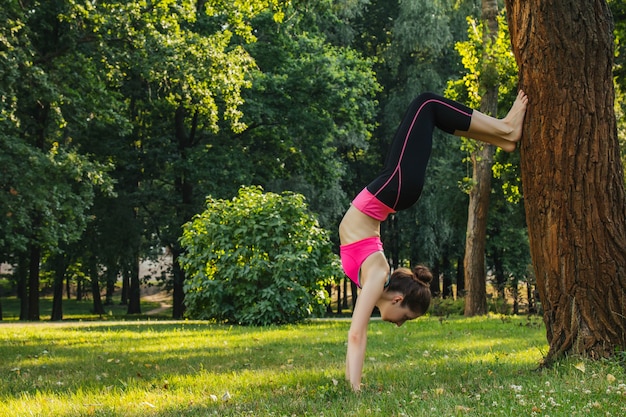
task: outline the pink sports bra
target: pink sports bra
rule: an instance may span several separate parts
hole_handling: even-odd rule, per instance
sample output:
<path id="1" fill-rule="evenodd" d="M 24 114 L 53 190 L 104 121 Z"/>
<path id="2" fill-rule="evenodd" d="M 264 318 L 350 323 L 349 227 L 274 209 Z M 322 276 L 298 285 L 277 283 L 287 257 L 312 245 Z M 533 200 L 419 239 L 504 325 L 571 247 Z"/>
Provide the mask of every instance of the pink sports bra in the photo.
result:
<path id="1" fill-rule="evenodd" d="M 360 270 L 363 263 L 369 256 L 376 252 L 383 251 L 383 246 L 379 237 L 375 236 L 348 244 L 340 246 L 340 255 L 343 269 L 347 276 L 361 289 L 360 276 Z"/>

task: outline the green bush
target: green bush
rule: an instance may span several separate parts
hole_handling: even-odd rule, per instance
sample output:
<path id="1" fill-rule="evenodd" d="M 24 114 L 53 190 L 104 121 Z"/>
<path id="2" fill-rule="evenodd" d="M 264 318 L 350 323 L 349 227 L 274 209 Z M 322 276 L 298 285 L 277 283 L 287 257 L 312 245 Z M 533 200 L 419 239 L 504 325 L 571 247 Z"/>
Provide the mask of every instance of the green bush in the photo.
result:
<path id="1" fill-rule="evenodd" d="M 452 298 L 445 298 L 435 297 L 432 301 L 429 309 L 429 313 L 433 316 L 441 316 L 460 315 L 464 315 L 464 308 L 465 302 L 464 298 L 460 297 L 456 299 Z"/>
<path id="2" fill-rule="evenodd" d="M 451 298 L 443 298 L 437 297 L 432 300 L 429 312 L 433 316 L 463 315 L 465 306 L 465 298 L 459 297 L 455 299 Z M 487 307 L 489 312 L 499 314 L 510 315 L 512 312 L 512 308 L 506 301 L 501 298 L 487 298 Z"/>
<path id="3" fill-rule="evenodd" d="M 508 315 L 512 314 L 512 307 L 507 301 L 502 298 L 496 297 L 498 298 L 489 298 L 487 301 L 488 311 L 492 313 Z"/>
<path id="4" fill-rule="evenodd" d="M 280 194 L 264 193 L 260 187 L 243 187 L 233 200 L 207 199 L 207 209 L 184 226 L 181 243 L 186 252 L 181 258 L 181 265 L 187 273 L 185 301 L 188 317 L 249 325 L 293 323 L 323 312 L 327 297 L 323 285 L 341 274 L 338 257 L 333 253 L 327 232 L 319 227 L 317 220 L 308 210 L 302 195 L 288 192 Z"/>

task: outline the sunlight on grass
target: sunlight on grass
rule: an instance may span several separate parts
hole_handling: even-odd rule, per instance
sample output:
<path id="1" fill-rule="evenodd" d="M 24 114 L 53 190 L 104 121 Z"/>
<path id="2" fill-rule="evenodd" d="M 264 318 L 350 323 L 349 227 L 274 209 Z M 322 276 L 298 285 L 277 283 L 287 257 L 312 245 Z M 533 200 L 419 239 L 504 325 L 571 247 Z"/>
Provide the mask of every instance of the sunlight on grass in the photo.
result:
<path id="1" fill-rule="evenodd" d="M 547 349 L 544 329 L 540 319 L 491 317 L 440 319 L 422 318 L 398 328 L 379 321 L 371 322 L 364 373 L 365 391 L 358 396 L 349 391 L 343 377 L 348 321 L 323 320 L 301 325 L 260 328 L 224 326 L 191 321 L 172 321 L 0 324 L 0 372 L 5 382 L 0 387 L 0 416 L 293 416 L 412 416 L 438 414 L 443 415 L 601 415 L 620 416 L 626 413 L 626 384 L 623 364 L 616 361 L 592 362 L 577 360 L 564 361 L 547 370 L 537 371 L 537 366 Z"/>

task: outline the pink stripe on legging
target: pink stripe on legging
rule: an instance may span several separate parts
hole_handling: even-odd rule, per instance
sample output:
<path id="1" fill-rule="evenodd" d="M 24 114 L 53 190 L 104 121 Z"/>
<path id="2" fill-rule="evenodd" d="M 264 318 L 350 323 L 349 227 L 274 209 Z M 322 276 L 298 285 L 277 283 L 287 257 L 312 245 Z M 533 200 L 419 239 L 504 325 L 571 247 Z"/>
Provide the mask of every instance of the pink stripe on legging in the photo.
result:
<path id="1" fill-rule="evenodd" d="M 406 136 L 403 145 L 397 165 L 391 176 L 389 178 L 384 184 L 373 196 L 377 196 L 389 183 L 397 173 L 399 178 L 398 179 L 398 188 L 397 197 L 393 207 L 394 210 L 397 205 L 400 197 L 400 193 L 402 186 L 402 177 L 400 167 L 401 162 L 403 158 L 409 137 L 412 131 L 417 118 L 424 107 L 431 102 L 435 102 L 446 106 L 456 111 L 469 117 L 471 117 L 471 114 L 463 111 L 452 106 L 442 101 L 434 99 L 431 99 L 424 102 L 420 107 L 416 113 L 413 119 Z"/>

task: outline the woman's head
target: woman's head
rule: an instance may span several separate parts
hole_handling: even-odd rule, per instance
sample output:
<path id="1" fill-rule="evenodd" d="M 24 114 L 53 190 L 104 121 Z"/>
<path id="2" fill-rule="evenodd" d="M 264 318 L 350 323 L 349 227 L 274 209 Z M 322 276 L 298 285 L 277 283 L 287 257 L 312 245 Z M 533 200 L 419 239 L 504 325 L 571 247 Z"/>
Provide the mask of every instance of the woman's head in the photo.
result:
<path id="1" fill-rule="evenodd" d="M 424 315 L 427 311 L 430 305 L 431 300 L 430 283 L 432 280 L 432 274 L 428 268 L 422 265 L 418 265 L 411 270 L 407 268 L 397 268 L 391 275 L 387 291 L 391 293 L 396 292 L 402 294 L 403 298 L 399 305 L 407 308 L 418 317 Z"/>

